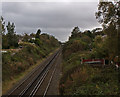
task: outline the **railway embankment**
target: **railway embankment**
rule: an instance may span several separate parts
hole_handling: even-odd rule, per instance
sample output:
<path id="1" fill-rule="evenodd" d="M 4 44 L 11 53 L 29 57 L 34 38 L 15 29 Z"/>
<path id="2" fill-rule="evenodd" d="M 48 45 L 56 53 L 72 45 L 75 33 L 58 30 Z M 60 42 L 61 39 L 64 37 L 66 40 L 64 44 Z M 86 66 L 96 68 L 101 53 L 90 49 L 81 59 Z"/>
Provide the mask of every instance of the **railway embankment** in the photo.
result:
<path id="1" fill-rule="evenodd" d="M 17 51 L 19 52 L 9 51 L 5 53 L 3 53 L 2 58 L 2 62 L 3 60 L 2 65 L 3 63 L 2 68 L 2 93 L 4 94 L 12 87 L 21 79 L 27 74 L 34 68 L 38 65 L 44 60 L 48 57 L 47 56 L 51 54 L 51 52 L 53 52 L 56 48 L 57 50 L 57 46 L 52 47 L 52 44 L 50 47 L 50 44 L 48 49 L 47 44 L 42 45 L 44 46 L 38 47 L 37 45 L 29 43 L 25 43 L 24 47 L 21 50 Z"/>

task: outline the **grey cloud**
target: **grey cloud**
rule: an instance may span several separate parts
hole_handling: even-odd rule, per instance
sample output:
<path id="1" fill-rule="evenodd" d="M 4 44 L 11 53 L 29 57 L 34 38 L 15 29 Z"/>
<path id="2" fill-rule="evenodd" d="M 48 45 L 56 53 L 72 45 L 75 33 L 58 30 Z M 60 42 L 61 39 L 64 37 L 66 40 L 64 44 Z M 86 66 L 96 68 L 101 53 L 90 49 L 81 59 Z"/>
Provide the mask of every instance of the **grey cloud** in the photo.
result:
<path id="1" fill-rule="evenodd" d="M 95 12 L 97 8 L 97 4 L 96 2 L 84 3 L 86 2 L 74 3 L 47 3 L 44 2 L 40 3 L 30 3 L 24 2 L 22 3 L 3 3 L 3 17 L 4 17 L 6 21 L 10 21 L 15 23 L 17 32 L 20 33 L 26 32 L 27 33 L 36 32 L 37 29 L 40 28 L 44 31 L 42 32 L 46 32 L 53 35 L 62 41 L 66 41 L 68 38 L 70 34 L 72 28 L 79 25 L 80 29 L 86 30 L 84 29 L 89 29 L 100 26 L 95 18 Z"/>

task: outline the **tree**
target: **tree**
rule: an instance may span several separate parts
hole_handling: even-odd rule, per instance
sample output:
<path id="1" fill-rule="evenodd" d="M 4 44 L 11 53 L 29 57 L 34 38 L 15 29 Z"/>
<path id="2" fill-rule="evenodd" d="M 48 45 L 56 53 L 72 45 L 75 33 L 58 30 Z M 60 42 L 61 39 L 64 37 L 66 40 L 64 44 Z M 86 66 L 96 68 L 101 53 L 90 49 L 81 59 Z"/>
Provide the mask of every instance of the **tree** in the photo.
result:
<path id="1" fill-rule="evenodd" d="M 23 40 L 24 42 L 28 42 L 29 38 L 29 35 L 26 33 L 24 33 Z"/>
<path id="2" fill-rule="evenodd" d="M 106 48 L 106 43 L 105 42 L 107 41 L 104 41 L 101 35 L 97 35 L 94 40 L 94 44 L 93 42 L 94 46 L 93 51 L 95 58 L 104 58 L 108 57 L 108 48 Z"/>
<path id="3" fill-rule="evenodd" d="M 119 32 L 120 22 L 120 1 L 118 2 L 114 2 L 115 1 L 111 2 L 100 2 L 98 6 L 98 12 L 96 12 L 96 17 L 98 20 L 98 22 L 102 24 L 104 32 L 107 34 L 106 44 L 107 43 L 106 45 L 109 50 L 109 58 L 111 55 L 114 56 L 112 55 L 117 56 L 119 54 L 120 56 L 120 32 L 119 34 L 120 30 Z M 119 26 L 118 28 L 117 30 L 117 26 Z"/>
<path id="4" fill-rule="evenodd" d="M 5 49 L 9 49 L 10 45 L 9 47 L 9 43 L 7 35 L 2 35 L 2 48 Z"/>
<path id="5" fill-rule="evenodd" d="M 73 31 L 71 33 L 71 37 L 70 35 L 69 40 L 76 38 L 74 37 L 78 38 L 79 37 L 80 38 L 82 34 L 81 33 L 79 27 L 77 26 L 78 27 L 74 27 Z"/>
<path id="6" fill-rule="evenodd" d="M 72 30 L 71 34 L 74 35 L 80 32 L 78 25 L 77 27 L 74 27 L 73 32 Z"/>
<path id="7" fill-rule="evenodd" d="M 109 52 L 109 56 L 110 58 L 112 54 L 113 57 L 117 56 L 119 51 L 118 50 L 118 45 L 117 32 L 116 27 L 112 24 L 110 24 L 108 28 L 109 29 L 104 30 L 104 31 L 107 35 L 107 37 L 106 42 L 107 40 L 106 45 L 107 47 Z"/>
<path id="8" fill-rule="evenodd" d="M 96 17 L 100 23 L 101 23 L 104 28 L 107 28 L 111 23 L 115 25 L 120 25 L 120 1 L 118 2 L 100 2 L 98 6 L 98 12 L 96 12 Z"/>
<path id="9" fill-rule="evenodd" d="M 88 30 L 87 30 L 83 32 L 85 33 L 84 34 L 91 38 L 94 38 L 93 34 Z"/>
<path id="10" fill-rule="evenodd" d="M 7 27 L 6 25 L 7 29 L 9 35 L 14 35 L 15 32 L 14 31 L 15 26 L 13 22 L 12 25 L 9 21 Z"/>
<path id="11" fill-rule="evenodd" d="M 35 37 L 35 35 L 36 34 L 32 33 L 31 32 L 30 37 L 34 38 L 32 37 Z"/>
<path id="12" fill-rule="evenodd" d="M 8 41 L 9 46 L 15 48 L 13 47 L 18 47 L 18 38 L 15 31 L 13 30 L 15 30 L 15 26 L 13 22 L 12 25 L 9 21 L 7 27 L 6 25 L 8 33 L 5 35 L 7 35 Z"/>
<path id="13" fill-rule="evenodd" d="M 35 40 L 35 44 L 40 47 L 41 45 L 42 47 L 42 41 L 40 39 L 36 38 Z"/>
<path id="14" fill-rule="evenodd" d="M 91 31 L 92 32 L 94 37 L 98 35 L 104 35 L 103 30 L 102 28 L 96 28 Z"/>
<path id="15" fill-rule="evenodd" d="M 40 38 L 41 30 L 39 28 L 35 36 L 35 38 Z"/>
<path id="16" fill-rule="evenodd" d="M 0 33 L 3 34 L 4 34 L 5 30 L 5 22 L 3 17 L 1 15 L 0 24 Z"/>

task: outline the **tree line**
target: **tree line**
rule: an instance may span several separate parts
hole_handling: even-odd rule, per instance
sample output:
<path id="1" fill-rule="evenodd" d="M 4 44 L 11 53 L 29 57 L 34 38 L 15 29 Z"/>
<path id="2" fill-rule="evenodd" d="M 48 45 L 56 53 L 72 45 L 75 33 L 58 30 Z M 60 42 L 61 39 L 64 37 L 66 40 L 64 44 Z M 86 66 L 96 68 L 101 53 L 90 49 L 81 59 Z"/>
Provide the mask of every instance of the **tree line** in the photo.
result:
<path id="1" fill-rule="evenodd" d="M 83 50 L 90 50 L 89 58 L 106 58 L 104 59 L 112 61 L 116 63 L 120 62 L 120 28 L 120 2 L 100 2 L 98 6 L 98 10 L 95 14 L 96 18 L 98 21 L 102 26 L 102 28 L 96 28 L 90 31 L 91 30 L 86 30 L 82 32 L 79 27 L 74 27 L 73 31 L 71 33 L 71 37 L 70 35 L 69 40 L 66 44 L 64 48 L 67 53 L 64 53 L 69 55 L 70 53 L 77 52 Z M 71 50 L 67 49 L 67 48 L 71 47 Z"/>
<path id="2" fill-rule="evenodd" d="M 31 33 L 29 36 L 27 33 L 23 33 L 25 34 L 23 35 L 16 34 L 15 28 L 15 24 L 10 22 L 9 21 L 5 27 L 5 21 L 3 17 L 1 17 L 0 22 L 1 26 L 1 30 L 2 29 L 0 33 L 2 36 L 2 49 L 14 49 L 19 47 L 20 46 L 19 42 L 21 41 L 23 42 L 27 42 L 35 44 L 40 47 L 41 46 L 43 45 L 41 44 L 48 42 L 48 45 L 52 45 L 51 44 L 54 46 L 58 45 L 58 43 L 57 39 L 54 38 L 54 36 L 49 36 L 51 35 L 45 34 L 46 33 L 41 34 L 41 30 L 39 28 L 36 33 Z M 49 39 L 45 41 L 44 39 Z"/>

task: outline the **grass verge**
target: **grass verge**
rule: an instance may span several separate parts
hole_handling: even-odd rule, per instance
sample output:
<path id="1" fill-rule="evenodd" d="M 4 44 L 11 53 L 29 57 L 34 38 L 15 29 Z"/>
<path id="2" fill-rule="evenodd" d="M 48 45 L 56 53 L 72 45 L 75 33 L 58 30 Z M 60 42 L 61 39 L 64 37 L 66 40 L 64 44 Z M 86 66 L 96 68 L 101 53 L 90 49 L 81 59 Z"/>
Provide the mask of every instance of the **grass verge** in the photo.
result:
<path id="1" fill-rule="evenodd" d="M 21 80 L 28 74 L 31 72 L 29 71 L 31 71 L 36 67 L 42 63 L 40 62 L 42 62 L 47 58 L 42 58 L 41 60 L 37 61 L 37 63 L 29 67 L 28 69 L 21 73 L 15 76 L 14 77 L 12 80 L 10 79 L 3 82 L 2 83 L 2 87 L 3 85 L 2 89 L 2 93 L 3 95 L 7 93 L 11 88 Z M 53 52 L 48 55 L 48 56 L 52 55 L 54 52 Z M 57 48 L 55 51 L 58 50 Z"/>

